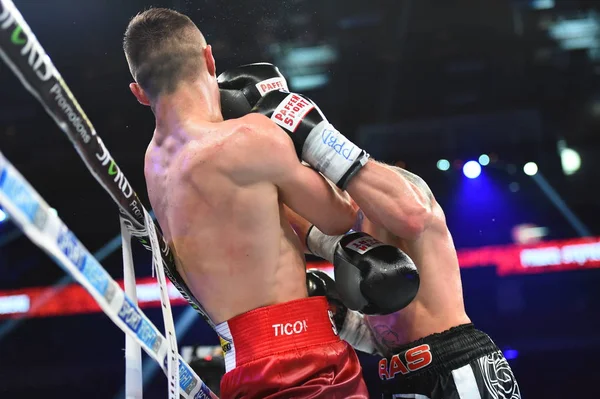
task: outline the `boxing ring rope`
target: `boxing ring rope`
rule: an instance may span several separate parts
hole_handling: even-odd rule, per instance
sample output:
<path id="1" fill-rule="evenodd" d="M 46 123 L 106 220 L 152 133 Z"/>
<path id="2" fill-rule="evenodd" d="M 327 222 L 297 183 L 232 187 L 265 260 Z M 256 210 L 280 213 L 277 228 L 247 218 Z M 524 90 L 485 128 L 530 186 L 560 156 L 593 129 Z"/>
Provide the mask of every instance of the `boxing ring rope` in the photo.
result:
<path id="1" fill-rule="evenodd" d="M 11 0 L 0 0 L 0 56 L 20 80 L 25 87 L 41 104 L 71 141 L 90 172 L 118 205 L 121 213 L 121 223 L 130 234 L 123 235 L 124 242 L 132 236 L 137 238 L 145 248 L 151 250 L 153 255 L 153 270 L 157 271 L 161 289 L 161 299 L 166 335 L 166 339 L 117 285 L 108 274 L 58 218 L 49 214 L 48 206 L 18 172 L 2 156 L 3 176 L 12 176 L 19 190 L 11 194 L 26 196 L 12 198 L 9 191 L 4 192 L 2 201 L 7 203 L 8 211 L 32 241 L 55 257 L 58 263 L 83 285 L 117 326 L 133 337 L 144 350 L 159 363 L 169 378 L 169 398 L 178 397 L 179 387 L 184 398 L 216 397 L 175 351 L 177 347 L 171 311 L 166 290 L 165 272 L 171 277 L 176 270 L 172 253 L 136 194 L 97 134 L 91 123 L 48 56 Z M 43 229 L 33 223 L 32 214 L 28 217 L 26 205 L 43 211 L 39 216 L 52 222 L 66 232 L 64 236 L 42 234 Z M 188 301 L 214 329 L 214 324 L 194 298 L 183 294 Z M 103 288 L 93 285 L 94 281 L 85 279 L 85 266 L 89 263 L 93 273 L 91 277 L 100 279 L 107 285 Z M 149 339 L 151 332 L 161 339 L 160 354 L 143 339 Z M 123 312 L 134 314 L 137 321 L 134 328 L 118 317 Z M 127 355 L 126 372 L 137 368 L 137 359 Z M 85 253 L 82 258 L 75 259 L 86 263 L 75 266 L 69 256 Z M 64 254 L 59 245 L 66 236 L 70 246 L 63 248 Z M 124 267 L 133 268 L 132 261 L 124 256 Z M 113 297 L 108 300 L 104 296 L 110 287 Z M 182 291 L 175 278 L 171 278 L 174 285 Z M 135 346 L 127 350 L 127 354 L 133 353 Z M 121 307 L 112 309 L 120 301 Z M 19 200 L 25 201 L 19 209 Z M 136 287 L 128 284 L 130 291 Z"/>
<path id="2" fill-rule="evenodd" d="M 58 264 L 89 292 L 107 316 L 123 331 L 139 345 L 167 372 L 168 341 L 127 294 L 119 286 L 116 282 L 67 227 L 56 214 L 50 211 L 50 207 L 0 152 L 0 203 L 15 222 L 34 243 L 53 257 Z M 208 388 L 179 355 L 179 365 L 181 393 L 184 398 L 215 398 Z"/>
<path id="3" fill-rule="evenodd" d="M 135 338 L 126 334 L 125 339 L 125 357 L 126 361 L 125 384 L 125 399 L 134 399 L 143 397 L 142 367 L 142 359 L 140 347 Z M 131 244 L 131 235 L 122 217 L 120 220 L 122 243 L 123 266 L 124 282 L 124 289 L 133 304 L 138 306 L 135 272 Z"/>
<path id="4" fill-rule="evenodd" d="M 142 203 L 124 175 L 97 134 L 93 126 L 50 59 L 11 0 L 0 0 L 0 56 L 18 78 L 26 89 L 40 102 L 46 111 L 70 140 L 88 169 L 117 205 L 128 226 L 129 231 L 146 249 L 150 250 Z M 169 247 L 158 231 L 164 268 L 169 276 L 176 273 L 175 263 Z M 214 329 L 214 324 L 196 300 L 182 292 L 183 297 L 197 310 L 208 324 Z M 170 280 L 181 291 L 181 287 L 175 278 Z"/>

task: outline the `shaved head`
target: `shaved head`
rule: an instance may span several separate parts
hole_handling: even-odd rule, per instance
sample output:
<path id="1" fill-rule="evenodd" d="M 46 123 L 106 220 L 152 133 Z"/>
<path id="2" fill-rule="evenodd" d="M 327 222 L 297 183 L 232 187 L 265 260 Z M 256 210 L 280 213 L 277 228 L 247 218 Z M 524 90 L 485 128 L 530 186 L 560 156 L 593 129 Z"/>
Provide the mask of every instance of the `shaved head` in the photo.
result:
<path id="1" fill-rule="evenodd" d="M 203 51 L 207 45 L 204 36 L 190 18 L 176 11 L 163 8 L 152 8 L 137 15 L 130 21 L 124 36 L 123 46 L 132 76 L 151 99 L 155 99 L 159 96 L 173 93 L 182 82 L 192 83 L 206 67 L 206 62 Z"/>

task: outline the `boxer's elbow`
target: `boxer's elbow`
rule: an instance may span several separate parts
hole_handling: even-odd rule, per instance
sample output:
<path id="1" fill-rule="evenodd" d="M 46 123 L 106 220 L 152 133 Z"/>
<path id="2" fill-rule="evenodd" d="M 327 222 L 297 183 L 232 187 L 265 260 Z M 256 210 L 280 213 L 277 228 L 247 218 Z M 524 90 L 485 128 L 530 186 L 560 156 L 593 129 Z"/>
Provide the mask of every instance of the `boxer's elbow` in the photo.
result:
<path id="1" fill-rule="evenodd" d="M 392 168 L 401 177 L 401 181 L 394 185 L 394 191 L 390 198 L 388 205 L 392 216 L 388 223 L 394 225 L 387 227 L 391 232 L 402 238 L 409 239 L 417 239 L 424 231 L 428 229 L 435 217 L 434 212 L 436 205 L 435 199 L 431 190 L 422 178 L 401 168 Z"/>
<path id="2" fill-rule="evenodd" d="M 392 213 L 394 216 L 389 219 L 388 222 L 391 226 L 387 227 L 391 232 L 399 237 L 411 240 L 419 238 L 426 230 L 429 226 L 433 217 L 432 207 L 427 204 L 419 204 L 409 207 L 396 207 Z"/>
<path id="3" fill-rule="evenodd" d="M 430 223 L 432 216 L 431 206 L 420 206 L 408 215 L 406 223 L 407 229 L 414 235 L 420 235 L 426 230 Z"/>

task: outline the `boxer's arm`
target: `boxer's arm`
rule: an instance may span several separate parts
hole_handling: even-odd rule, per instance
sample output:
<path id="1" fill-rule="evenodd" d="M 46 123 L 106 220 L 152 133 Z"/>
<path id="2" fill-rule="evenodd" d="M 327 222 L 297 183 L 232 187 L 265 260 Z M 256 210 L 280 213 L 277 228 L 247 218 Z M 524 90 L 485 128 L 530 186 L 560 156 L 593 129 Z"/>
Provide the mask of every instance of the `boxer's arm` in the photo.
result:
<path id="1" fill-rule="evenodd" d="M 373 222 L 399 237 L 404 239 L 411 240 L 418 238 L 431 224 L 434 220 L 434 214 L 435 198 L 427 185 L 420 177 L 400 168 L 387 165 L 374 161 L 369 161 L 348 184 L 347 190 L 367 217 Z"/>
<path id="2" fill-rule="evenodd" d="M 311 225 L 311 223 L 307 220 L 292 210 L 288 206 L 284 206 L 285 215 L 294 230 L 298 236 L 302 245 L 303 250 L 305 254 L 311 254 L 306 245 L 306 238 Z"/>
<path id="3" fill-rule="evenodd" d="M 312 254 L 306 245 L 307 241 L 307 236 L 309 231 L 312 224 L 308 220 L 292 210 L 288 206 L 284 206 L 285 215 L 289 222 L 301 241 L 303 250 L 305 254 Z M 332 185 L 335 191 L 344 198 L 351 203 L 355 211 L 357 211 L 356 217 L 353 226 L 357 223 L 356 221 L 358 217 L 360 212 L 355 202 L 351 199 L 347 193 L 340 190 L 335 186 Z M 332 183 L 328 181 L 330 184 Z"/>
<path id="4" fill-rule="evenodd" d="M 345 198 L 337 193 L 321 175 L 310 168 L 297 163 L 296 167 L 290 169 L 286 176 L 277 180 L 276 183 L 280 190 L 280 197 L 287 206 L 311 222 L 320 229 L 330 235 L 338 235 L 347 232 L 353 224 L 355 217 L 355 210 Z"/>
<path id="5" fill-rule="evenodd" d="M 257 163 L 256 167 L 263 176 L 270 180 L 278 187 L 280 200 L 295 212 L 328 234 L 337 235 L 347 232 L 355 221 L 356 211 L 348 195 L 338 190 L 318 172 L 300 163 L 296 154 L 293 143 L 289 136 L 273 123 L 262 115 L 252 114 L 242 118 L 251 121 L 253 133 L 248 136 L 252 142 L 250 146 L 254 149 L 253 156 Z"/>
<path id="6" fill-rule="evenodd" d="M 298 156 L 340 187 L 347 190 L 369 219 L 386 228 L 401 238 L 412 240 L 417 238 L 427 229 L 432 218 L 432 206 L 433 196 L 424 181 L 417 176 L 398 168 L 394 168 L 371 160 L 366 152 L 355 145 L 332 126 L 314 103 L 308 99 L 297 94 L 278 91 L 272 91 L 259 100 L 253 110 L 272 118 L 293 140 Z M 284 119 L 283 110 L 292 107 L 307 110 L 295 125 L 291 118 Z"/>

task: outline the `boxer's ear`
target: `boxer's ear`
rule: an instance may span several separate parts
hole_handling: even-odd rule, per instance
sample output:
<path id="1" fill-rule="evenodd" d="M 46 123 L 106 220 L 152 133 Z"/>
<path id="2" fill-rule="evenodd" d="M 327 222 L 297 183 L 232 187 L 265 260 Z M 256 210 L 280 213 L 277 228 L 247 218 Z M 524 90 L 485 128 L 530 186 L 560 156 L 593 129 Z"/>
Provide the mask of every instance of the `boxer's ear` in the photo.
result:
<path id="1" fill-rule="evenodd" d="M 206 60 L 206 63 L 207 69 L 210 75 L 216 77 L 216 65 L 214 57 L 212 53 L 212 49 L 211 45 L 207 45 L 204 49 L 204 56 Z"/>
<path id="2" fill-rule="evenodd" d="M 130 83 L 129 87 L 131 91 L 138 101 L 140 103 L 146 106 L 150 106 L 150 102 L 149 102 L 148 98 L 142 88 L 136 83 Z"/>

